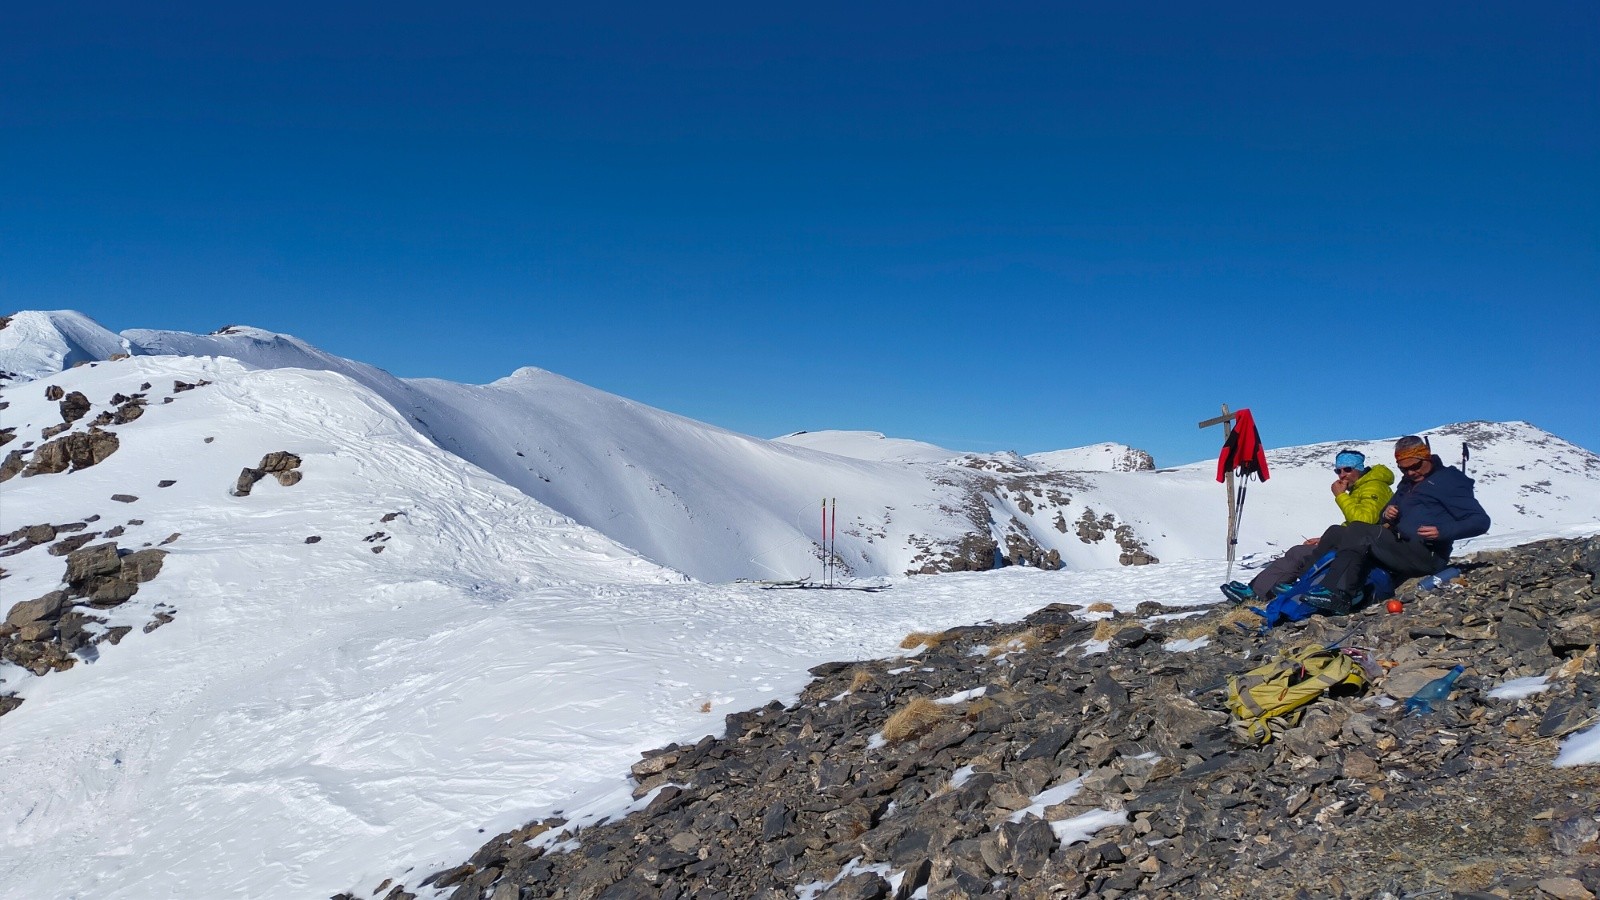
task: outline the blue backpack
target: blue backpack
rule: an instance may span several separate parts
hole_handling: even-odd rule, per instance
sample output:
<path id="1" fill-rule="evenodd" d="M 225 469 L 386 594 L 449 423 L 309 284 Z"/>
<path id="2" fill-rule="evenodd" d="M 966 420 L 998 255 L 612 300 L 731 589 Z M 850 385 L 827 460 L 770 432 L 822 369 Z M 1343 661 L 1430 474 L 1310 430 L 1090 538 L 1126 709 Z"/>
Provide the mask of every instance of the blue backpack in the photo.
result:
<path id="1" fill-rule="evenodd" d="M 1263 618 L 1262 631 L 1283 623 L 1303 620 L 1322 611 L 1300 599 L 1308 592 L 1321 584 L 1335 555 L 1335 551 L 1329 551 L 1323 555 L 1287 590 L 1277 595 L 1264 607 L 1248 607 Z M 1362 597 L 1357 600 L 1355 608 L 1394 596 L 1394 578 L 1387 570 L 1374 566 L 1362 586 Z"/>

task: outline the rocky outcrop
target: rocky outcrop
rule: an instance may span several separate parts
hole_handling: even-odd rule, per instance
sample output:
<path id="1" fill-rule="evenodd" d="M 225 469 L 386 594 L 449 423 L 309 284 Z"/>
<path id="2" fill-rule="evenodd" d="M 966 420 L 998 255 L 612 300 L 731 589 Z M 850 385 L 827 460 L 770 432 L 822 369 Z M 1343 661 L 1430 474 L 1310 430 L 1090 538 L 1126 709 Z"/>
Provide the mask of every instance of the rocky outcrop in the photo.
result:
<path id="1" fill-rule="evenodd" d="M 1136 534 L 1130 525 L 1117 522 L 1114 514 L 1108 513 L 1096 517 L 1093 509 L 1085 508 L 1076 524 L 1076 534 L 1083 543 L 1098 543 L 1110 535 L 1120 548 L 1119 564 L 1126 566 L 1137 566 L 1158 563 L 1159 559 L 1149 552 L 1148 547 Z"/>
<path id="2" fill-rule="evenodd" d="M 15 555 L 35 546 L 48 543 L 54 540 L 59 532 L 56 526 L 46 523 L 44 524 L 24 526 L 13 531 L 0 536 L 0 557 Z"/>
<path id="3" fill-rule="evenodd" d="M 1401 616 L 1376 610 L 1257 633 L 1249 613 L 1220 608 L 1198 619 L 1173 620 L 1158 603 L 1141 603 L 1137 615 L 1084 622 L 1073 608 L 1049 607 L 1018 623 L 915 636 L 926 648 L 912 667 L 897 659 L 824 664 L 798 701 L 727 716 L 725 736 L 648 751 L 632 771 L 639 812 L 593 825 L 548 818 L 499 835 L 466 861 L 423 880 L 454 898 L 792 897 L 805 886 L 821 897 L 1249 897 L 1298 896 L 1293 885 L 1315 885 L 1317 896 L 1580 896 L 1600 890 L 1596 767 L 1551 768 L 1555 739 L 1591 723 L 1600 694 L 1600 608 L 1594 593 L 1600 550 L 1599 539 L 1547 542 L 1470 561 L 1463 586 L 1431 593 L 1404 586 Z M 1220 685 L 1287 645 L 1339 641 L 1362 649 L 1376 680 L 1366 696 L 1319 700 L 1297 727 L 1265 747 L 1239 746 L 1230 735 Z M 1396 701 L 1456 661 L 1470 667 L 1454 695 L 1428 716 L 1408 716 Z M 1489 688 L 1514 676 L 1548 677 L 1547 689 L 1518 699 L 1491 696 Z"/>
<path id="4" fill-rule="evenodd" d="M 1112 471 L 1152 471 L 1156 468 L 1153 456 L 1147 452 L 1136 448 L 1127 448 L 1126 452 L 1112 466 Z"/>
<path id="5" fill-rule="evenodd" d="M 304 475 L 299 470 L 302 458 L 286 451 L 277 451 L 265 455 L 258 467 L 242 469 L 232 493 L 236 496 L 248 496 L 255 484 L 271 473 L 280 484 L 287 487 L 298 483 Z"/>
<path id="6" fill-rule="evenodd" d="M 87 414 L 91 408 L 89 400 L 83 393 L 75 391 L 65 395 L 58 405 L 62 418 L 65 423 L 75 422 Z"/>
<path id="7" fill-rule="evenodd" d="M 161 571 L 166 551 L 151 549 L 128 552 L 119 550 L 114 541 L 72 550 L 67 554 L 64 587 L 36 599 L 13 604 L 0 628 L 0 658 L 40 674 L 71 668 L 84 649 L 105 641 L 115 644 L 131 629 L 125 626 L 100 630 L 106 620 L 92 613 L 123 604 Z M 0 715 L 14 708 L 21 702 L 15 698 L 0 697 Z M 91 609 L 80 609 L 78 603 Z"/>
<path id="8" fill-rule="evenodd" d="M 91 427 L 87 431 L 70 433 L 45 443 L 32 452 L 31 460 L 23 451 L 12 451 L 0 467 L 0 482 L 19 474 L 26 477 L 44 474 L 56 474 L 90 467 L 103 461 L 118 450 L 119 440 L 114 433 Z"/>
<path id="9" fill-rule="evenodd" d="M 3 482 L 21 473 L 25 469 L 26 454 L 20 450 L 13 450 L 8 453 L 4 460 L 0 462 L 0 482 Z"/>

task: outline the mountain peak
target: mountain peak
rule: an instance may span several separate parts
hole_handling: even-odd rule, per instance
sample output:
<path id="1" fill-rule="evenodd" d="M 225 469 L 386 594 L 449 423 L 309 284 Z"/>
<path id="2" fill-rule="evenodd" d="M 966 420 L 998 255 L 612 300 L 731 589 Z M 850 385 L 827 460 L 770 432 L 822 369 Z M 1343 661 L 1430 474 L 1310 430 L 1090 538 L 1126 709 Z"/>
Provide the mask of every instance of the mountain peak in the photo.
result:
<path id="1" fill-rule="evenodd" d="M 72 310 L 38 311 L 27 310 L 0 318 L 0 385 L 25 381 L 55 373 L 74 366 L 132 352 L 127 342 L 120 336 L 104 328 L 87 316 Z"/>

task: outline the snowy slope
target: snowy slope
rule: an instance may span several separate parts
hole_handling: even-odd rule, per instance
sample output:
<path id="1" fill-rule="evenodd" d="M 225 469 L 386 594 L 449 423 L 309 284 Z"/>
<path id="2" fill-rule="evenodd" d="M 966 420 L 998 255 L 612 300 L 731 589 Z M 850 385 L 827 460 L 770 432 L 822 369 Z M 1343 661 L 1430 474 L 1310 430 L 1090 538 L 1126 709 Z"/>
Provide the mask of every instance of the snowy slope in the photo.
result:
<path id="1" fill-rule="evenodd" d="M 543 370 L 526 368 L 489 385 L 466 385 L 431 379 L 400 379 L 369 365 L 339 358 L 289 336 L 234 326 L 212 335 L 133 330 L 122 335 L 132 353 L 232 357 L 255 367 L 322 369 L 342 373 L 377 393 L 431 441 L 554 509 L 658 562 L 702 580 L 817 577 L 821 570 L 819 499 L 837 498 L 840 515 L 835 554 L 846 573 L 869 577 L 992 564 L 996 556 L 1037 564 L 1094 568 L 1147 561 L 1222 556 L 1226 500 L 1208 462 L 1157 471 L 1141 470 L 1143 453 L 1116 443 L 1032 455 L 964 453 L 869 432 L 806 432 L 768 441 L 727 431 L 611 395 Z M 1472 431 L 1472 474 L 1480 479 L 1496 531 L 1520 532 L 1600 519 L 1600 458 L 1524 423 L 1449 426 Z M 1328 462 L 1341 443 L 1269 451 L 1275 478 L 1251 489 L 1240 535 L 1241 553 L 1260 555 L 1319 532 L 1339 516 L 1328 492 Z M 1388 460 L 1389 439 L 1350 441 L 1376 461 Z M 1441 433 L 1443 449 L 1458 454 L 1460 439 Z M 82 332 L 77 314 L 50 313 L 56 317 Z"/>
<path id="2" fill-rule="evenodd" d="M 934 540 L 956 541 L 971 525 L 946 511 L 958 500 L 949 486 L 929 482 L 925 475 L 896 466 L 847 461 L 719 429 L 599 391 L 537 368 L 525 368 L 489 385 L 466 385 L 431 379 L 398 379 L 373 367 L 334 357 L 291 337 L 237 326 L 211 336 L 136 330 L 125 333 L 137 352 L 228 356 L 262 367 L 292 366 L 340 371 L 382 395 L 437 445 L 480 466 L 538 500 L 613 537 L 650 558 L 704 580 L 799 577 L 820 572 L 817 502 L 830 491 L 845 498 L 839 547 L 853 571 L 863 575 L 898 574 L 910 566 L 915 551 L 905 543 L 909 535 L 931 535 Z"/>
<path id="3" fill-rule="evenodd" d="M 107 618 L 134 631 L 94 659 L 39 678 L 0 664 L 0 693 L 18 691 L 25 703 L 0 720 L 0 897 L 100 898 L 371 895 L 385 877 L 417 878 L 470 852 L 489 834 L 545 814 L 613 814 L 627 802 L 626 769 L 641 750 L 720 731 L 722 714 L 794 695 L 810 666 L 830 659 L 891 655 L 906 631 L 1017 617 L 1052 602 L 1212 604 L 1220 576 L 1222 491 L 1208 463 L 1155 472 L 1063 472 L 1013 454 L 948 454 L 923 444 L 909 459 L 873 458 L 731 434 L 530 369 L 484 387 L 395 378 L 280 335 L 243 328 L 224 336 L 129 332 L 126 360 L 71 369 L 0 390 L 0 419 L 23 446 L 61 418 L 44 385 L 85 393 L 99 414 L 113 394 L 151 389 L 147 412 L 116 431 L 121 448 L 96 467 L 0 483 L 0 533 L 42 521 L 124 525 L 130 549 L 178 533 L 161 574 Z M 840 549 L 867 570 L 861 552 L 906 561 L 910 535 L 1019 523 L 1082 571 L 1008 570 L 895 580 L 892 590 L 870 595 L 690 583 L 618 544 L 708 571 L 811 562 L 816 497 L 840 497 Z M 1473 470 L 1497 525 L 1476 547 L 1600 530 L 1600 459 L 1521 422 L 1440 428 L 1437 446 L 1473 435 Z M 1317 532 L 1336 514 L 1327 490 L 1334 444 L 1273 452 L 1274 479 L 1252 487 L 1243 533 L 1247 553 Z M 37 546 L 1 560 L 0 606 L 35 597 L 57 586 L 65 562 Z M 1163 565 L 1119 569 L 1113 535 L 1085 542 L 1074 525 L 1086 510 L 1132 525 Z M 301 455 L 304 480 L 288 488 L 266 478 L 245 498 L 228 494 L 240 469 L 279 449 Z M 171 624 L 144 633 L 158 607 L 177 611 Z M 538 491 L 583 514 L 579 523 L 544 504 Z M 795 544 L 761 557 L 753 547 L 787 537 Z M 174 381 L 214 383 L 177 394 Z M 1387 442 L 1361 444 L 1378 461 Z"/>
<path id="4" fill-rule="evenodd" d="M 77 471 L 12 479 L 4 485 L 3 529 L 99 517 L 92 529 L 128 524 L 118 543 L 132 549 L 178 533 L 161 574 L 109 615 L 107 626 L 133 625 L 132 634 L 67 671 L 37 676 L 0 664 L 0 691 L 21 693 L 23 705 L 0 721 L 0 769 L 8 774 L 0 800 L 0 895 L 11 897 L 327 896 L 363 864 L 391 872 L 409 864 L 406 853 L 454 837 L 463 845 L 481 817 L 525 804 L 530 786 L 567 776 L 559 747 L 552 728 L 605 741 L 590 719 L 607 697 L 543 694 L 543 668 L 566 650 L 545 633 L 550 616 L 584 603 L 616 615 L 619 591 L 683 581 L 425 441 L 382 399 L 339 374 L 301 370 L 251 370 L 231 359 L 135 358 L 72 370 L 50 380 L 92 398 L 97 412 L 111 395 L 150 387 L 152 403 L 138 420 L 116 428 L 121 446 L 101 464 Z M 54 589 L 65 561 L 36 547 L 5 559 L 4 605 Z M 267 478 L 244 498 L 228 494 L 240 469 L 279 449 L 302 456 L 303 481 L 287 488 Z M 6 389 L 6 421 L 28 428 L 60 419 L 40 384 Z M 171 624 L 143 633 L 157 607 L 176 610 Z M 214 383 L 174 395 L 174 381 Z M 616 729 L 611 739 L 630 749 L 635 739 Z"/>

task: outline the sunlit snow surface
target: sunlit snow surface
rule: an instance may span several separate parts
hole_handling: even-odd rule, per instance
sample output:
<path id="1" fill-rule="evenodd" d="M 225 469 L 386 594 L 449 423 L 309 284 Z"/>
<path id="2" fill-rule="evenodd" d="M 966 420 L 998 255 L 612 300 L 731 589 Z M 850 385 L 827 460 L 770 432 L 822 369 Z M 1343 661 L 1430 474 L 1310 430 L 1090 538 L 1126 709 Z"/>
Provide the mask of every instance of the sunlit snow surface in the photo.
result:
<path id="1" fill-rule="evenodd" d="M 1540 676 L 1531 676 L 1509 680 L 1492 689 L 1487 696 L 1496 699 L 1521 699 L 1549 689 L 1548 676 Z"/>
<path id="2" fill-rule="evenodd" d="M 1573 735 L 1563 742 L 1560 751 L 1553 764 L 1560 767 L 1590 764 L 1600 764 L 1600 726 L 1596 726 L 1584 731 Z"/>
<path id="3" fill-rule="evenodd" d="M 556 512 L 499 478 L 416 431 L 416 406 L 398 410 L 371 372 L 247 366 L 228 358 L 142 357 L 50 375 L 47 383 L 85 392 L 100 413 L 111 395 L 152 383 L 148 412 L 120 432 L 122 449 L 93 469 L 6 482 L 0 529 L 102 516 L 95 529 L 142 518 L 118 542 L 131 549 L 181 531 L 161 574 L 109 618 L 134 629 L 118 646 L 102 645 L 98 660 L 40 678 L 0 666 L 0 690 L 20 692 L 26 703 L 0 721 L 0 897 L 115 898 L 368 895 L 387 877 L 415 886 L 425 874 L 463 860 L 489 836 L 537 817 L 614 815 L 632 802 L 625 774 L 642 750 L 722 732 L 723 714 L 795 697 L 820 661 L 895 656 L 906 632 L 1020 617 L 1050 603 L 1200 606 L 1218 601 L 1222 564 L 1214 559 L 1064 573 L 1019 569 L 898 580 L 884 593 L 763 590 L 755 585 L 695 584 Z M 36 548 L 5 559 L 4 607 L 57 587 L 65 561 Z M 675 448 L 700 447 L 724 466 L 747 452 L 770 477 L 802 448 L 764 450 L 742 437 L 686 431 Z M 305 480 L 288 489 L 267 478 L 246 498 L 227 494 L 240 470 L 273 449 L 299 453 Z M 29 438 L 61 416 L 38 382 L 7 388 L 5 422 Z M 577 401 L 590 396 L 550 379 L 527 376 L 495 389 L 533 401 L 548 392 Z M 109 350 L 109 340 L 88 328 L 36 362 Z M 645 458 L 646 443 L 628 443 L 640 454 L 594 465 L 666 473 L 689 461 Z M 1474 548 L 1596 529 L 1555 523 L 1545 530 L 1496 531 Z M 301 353 L 271 335 L 246 332 L 216 345 L 258 340 L 262 353 Z M 160 602 L 178 610 L 175 621 L 147 635 L 140 629 Z M 216 382 L 162 403 L 174 380 Z M 842 484 L 880 472 L 861 463 L 835 470 Z M 1101 487 L 1154 508 L 1128 481 Z M 693 422 L 649 414 L 662 429 L 690 429 Z M 717 518 L 684 504 L 683 521 Z M 671 532 L 660 522 L 634 523 L 642 531 Z M 110 502 L 117 492 L 139 496 L 133 505 Z"/>
<path id="4" fill-rule="evenodd" d="M 106 462 L 78 472 L 8 481 L 4 526 L 102 516 L 96 527 L 140 517 L 119 542 L 131 548 L 181 532 L 160 575 L 111 616 L 134 633 L 69 671 L 35 679 L 8 665 L 1 676 L 26 702 L 0 722 L 0 894 L 8 897 L 327 896 L 346 889 L 368 893 L 386 877 L 419 878 L 465 857 L 489 834 L 556 812 L 614 812 L 630 801 L 625 775 L 641 750 L 721 731 L 724 713 L 796 696 L 819 661 L 895 655 L 906 632 L 1018 617 L 1050 603 L 1212 602 L 1216 563 L 1077 573 L 1014 570 L 903 580 L 884 593 L 764 590 L 756 586 L 692 584 L 553 512 L 421 438 L 379 398 L 334 372 L 252 370 L 226 359 L 139 358 L 50 379 L 97 402 L 150 381 L 153 403 Z M 64 561 L 37 548 L 7 559 L 6 598 L 38 596 L 58 584 Z M 227 494 L 240 468 L 279 448 L 302 455 L 304 481 L 287 489 L 266 478 L 248 498 Z M 49 421 L 54 408 L 39 386 L 9 389 L 8 422 Z M 177 608 L 176 621 L 146 635 L 139 629 L 159 602 Z M 216 382 L 161 403 L 175 380 Z M 139 496 L 133 505 L 109 502 L 114 492 Z"/>

